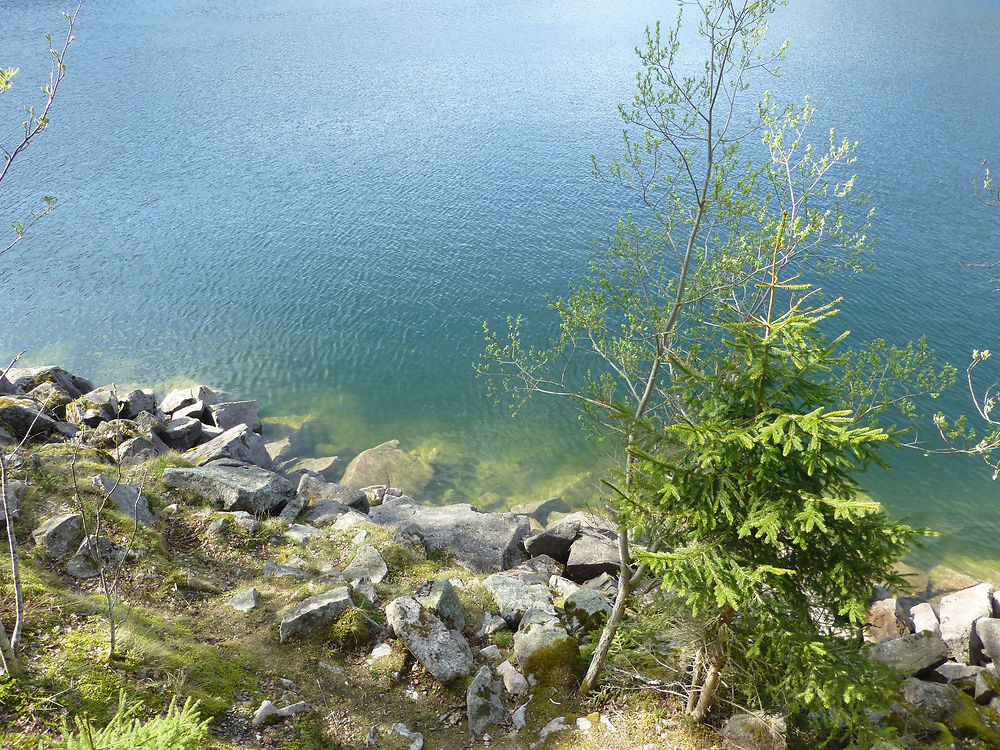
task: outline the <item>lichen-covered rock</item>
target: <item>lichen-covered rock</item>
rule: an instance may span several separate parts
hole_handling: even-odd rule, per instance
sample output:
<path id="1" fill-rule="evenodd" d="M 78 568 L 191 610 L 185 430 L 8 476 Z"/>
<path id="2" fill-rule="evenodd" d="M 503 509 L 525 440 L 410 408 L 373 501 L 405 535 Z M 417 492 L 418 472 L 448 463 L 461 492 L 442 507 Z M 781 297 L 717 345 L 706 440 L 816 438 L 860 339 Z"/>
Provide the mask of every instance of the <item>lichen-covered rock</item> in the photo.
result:
<path id="1" fill-rule="evenodd" d="M 572 632 L 587 632 L 600 627 L 610 614 L 612 608 L 606 597 L 598 591 L 588 587 L 581 587 L 566 598 L 564 605 L 564 614 L 567 625 Z"/>
<path id="2" fill-rule="evenodd" d="M 391 440 L 361 453 L 350 462 L 345 470 L 341 483 L 350 487 L 361 488 L 384 483 L 397 487 L 409 496 L 418 496 L 432 479 L 434 474 L 433 468 L 421 458 L 400 449 L 398 440 Z"/>
<path id="3" fill-rule="evenodd" d="M 127 466 L 145 462 L 165 453 L 169 449 L 158 437 L 154 436 L 157 442 L 141 437 L 137 437 L 124 441 L 115 452 L 119 465 Z"/>
<path id="4" fill-rule="evenodd" d="M 67 405 L 77 398 L 52 382 L 45 382 L 28 391 L 27 395 L 43 406 L 46 411 L 59 419 L 65 419 Z"/>
<path id="5" fill-rule="evenodd" d="M 983 617 L 990 617 L 992 613 L 992 595 L 995 589 L 990 583 L 982 583 L 943 597 L 939 606 L 941 636 L 948 645 L 950 657 L 959 663 L 974 664 L 978 662 L 979 648 L 978 638 L 974 631 L 975 621 Z"/>
<path id="6" fill-rule="evenodd" d="M 530 532 L 526 517 L 508 513 L 481 513 L 468 504 L 437 506 L 421 506 L 408 497 L 398 497 L 372 508 L 368 516 L 374 523 L 418 534 L 428 552 L 443 552 L 449 554 L 455 562 L 465 568 L 478 573 L 488 573 L 507 569 L 520 562 L 524 556 L 520 542 Z"/>
<path id="7" fill-rule="evenodd" d="M 148 499 L 135 486 L 116 481 L 103 475 L 99 475 L 93 479 L 93 483 L 113 502 L 117 505 L 120 513 L 144 526 L 154 526 L 156 519 L 150 507 Z"/>
<path id="8" fill-rule="evenodd" d="M 375 547 L 369 544 L 362 544 L 351 562 L 343 569 L 343 576 L 347 581 L 352 582 L 366 579 L 375 584 L 380 583 L 388 576 L 388 568 L 384 560 Z"/>
<path id="9" fill-rule="evenodd" d="M 904 674 L 915 675 L 931 669 L 946 661 L 949 653 L 947 644 L 938 636 L 926 631 L 889 640 L 867 646 L 867 652 L 870 659 L 888 666 Z"/>
<path id="10" fill-rule="evenodd" d="M 282 618 L 279 628 L 279 640 L 283 643 L 294 634 L 308 630 L 312 630 L 333 623 L 342 612 L 353 605 L 348 588 L 343 586 L 306 599 L 294 607 Z"/>
<path id="11" fill-rule="evenodd" d="M 242 510 L 259 516 L 268 514 L 283 506 L 295 496 L 295 488 L 283 478 L 274 473 L 256 466 L 242 466 L 213 465 L 188 468 L 167 468 L 161 478 L 166 487 L 188 490 L 209 501 L 217 508 L 228 511 Z"/>
<path id="12" fill-rule="evenodd" d="M 60 560 L 70 552 L 78 547 L 84 535 L 83 518 L 79 513 L 71 513 L 50 518 L 37 527 L 32 533 L 35 544 L 46 549 L 48 558 L 54 561 Z"/>
<path id="13" fill-rule="evenodd" d="M 529 610 L 537 610 L 549 613 L 555 618 L 555 610 L 550 591 L 547 585 L 538 583 L 528 583 L 519 578 L 501 572 L 487 577 L 483 582 L 484 587 L 489 591 L 500 610 L 500 615 L 512 628 L 516 628 L 523 617 Z"/>
<path id="14" fill-rule="evenodd" d="M 467 712 L 470 731 L 476 737 L 482 736 L 491 725 L 497 725 L 503 720 L 505 713 L 500 698 L 500 692 L 497 684 L 493 677 L 489 666 L 482 666 L 467 688 Z"/>
<path id="15" fill-rule="evenodd" d="M 467 641 L 460 633 L 447 627 L 439 618 L 420 605 L 416 600 L 410 597 L 400 597 L 390 602 L 386 609 L 386 615 L 389 626 L 410 652 L 439 682 L 446 684 L 471 673 L 473 666 L 473 656 Z"/>
<path id="16" fill-rule="evenodd" d="M 255 432 L 261 432 L 261 424 L 258 414 L 258 403 L 252 399 L 243 401 L 230 401 L 218 403 L 209 406 L 210 415 L 215 425 L 224 430 L 228 430 L 240 425 L 245 425 Z"/>
<path id="17" fill-rule="evenodd" d="M 119 408 L 117 399 L 110 388 L 100 388 L 91 391 L 70 402 L 66 407 L 66 415 L 67 421 L 80 426 L 95 428 L 99 423 L 119 418 Z"/>
<path id="18" fill-rule="evenodd" d="M 23 368 L 11 368 L 7 374 L 7 380 L 16 388 L 25 394 L 46 383 L 51 383 L 75 399 L 93 390 L 93 384 L 85 378 L 72 374 L 60 367 L 48 365 L 39 367 Z"/>
<path id="19" fill-rule="evenodd" d="M 265 469 L 271 469 L 272 462 L 262 438 L 245 425 L 238 425 L 205 443 L 189 450 L 185 454 L 185 458 L 200 466 L 212 461 L 223 460 L 255 465 Z"/>
<path id="20" fill-rule="evenodd" d="M 431 584 L 430 589 L 425 595 L 417 595 L 417 600 L 426 608 L 440 617 L 452 628 L 460 632 L 464 630 L 466 621 L 459 599 L 455 590 L 448 579 L 438 579 Z"/>
<path id="21" fill-rule="evenodd" d="M 514 653 L 524 675 L 533 677 L 540 682 L 562 682 L 579 679 L 582 675 L 583 668 L 578 642 L 555 620 L 531 623 L 526 627 L 522 626 L 514 636 Z"/>

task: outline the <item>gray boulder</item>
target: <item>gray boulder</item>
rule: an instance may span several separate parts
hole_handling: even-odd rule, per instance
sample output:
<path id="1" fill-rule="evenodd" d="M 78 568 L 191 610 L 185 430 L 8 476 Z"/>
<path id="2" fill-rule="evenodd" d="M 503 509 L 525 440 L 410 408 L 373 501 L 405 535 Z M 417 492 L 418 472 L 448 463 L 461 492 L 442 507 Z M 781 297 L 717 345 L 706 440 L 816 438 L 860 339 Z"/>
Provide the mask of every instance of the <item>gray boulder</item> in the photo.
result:
<path id="1" fill-rule="evenodd" d="M 186 452 L 185 457 L 200 466 L 212 461 L 225 460 L 248 464 L 254 464 L 264 469 L 271 469 L 272 462 L 262 438 L 245 425 L 238 425 L 209 441 Z"/>
<path id="2" fill-rule="evenodd" d="M 930 675 L 952 685 L 965 692 L 974 693 L 980 672 L 984 671 L 986 667 L 965 665 L 952 661 L 948 661 L 936 667 Z"/>
<path id="3" fill-rule="evenodd" d="M 544 554 L 564 564 L 567 562 L 572 544 L 578 537 L 580 530 L 580 525 L 579 521 L 572 521 L 558 523 L 546 530 L 525 539 L 524 544 L 525 549 L 530 556 L 535 556 Z"/>
<path id="4" fill-rule="evenodd" d="M 934 668 L 947 660 L 949 651 L 947 645 L 941 637 L 928 632 L 922 632 L 880 642 L 867 646 L 867 652 L 870 659 L 888 666 L 904 674 L 915 675 Z"/>
<path id="5" fill-rule="evenodd" d="M 348 587 L 341 586 L 332 590 L 306 599 L 294 607 L 282 618 L 279 628 L 279 639 L 283 644 L 290 636 L 303 631 L 312 630 L 333 623 L 340 614 L 349 607 L 353 605 Z"/>
<path id="6" fill-rule="evenodd" d="M 995 664 L 1000 663 L 1000 619 L 985 617 L 976 621 L 975 626 L 976 633 L 986 653 Z"/>
<path id="7" fill-rule="evenodd" d="M 77 549 L 84 536 L 83 517 L 78 513 L 71 513 L 50 518 L 37 527 L 32 533 L 36 545 L 45 548 L 48 558 L 54 561 L 60 560 L 72 550 Z"/>
<path id="8" fill-rule="evenodd" d="M 428 463 L 421 458 L 400 449 L 398 440 L 392 440 L 362 452 L 349 463 L 341 480 L 342 484 L 352 487 L 361 488 L 382 484 L 400 488 L 405 493 L 412 496 L 419 495 L 433 478 L 434 470 Z"/>
<path id="9" fill-rule="evenodd" d="M 168 448 L 158 437 L 154 435 L 155 441 L 140 437 L 131 438 L 120 445 L 117 450 L 118 463 L 123 466 L 132 465 L 150 460 L 166 452 Z"/>
<path id="10" fill-rule="evenodd" d="M 579 583 L 583 583 L 603 573 L 612 574 L 618 573 L 620 565 L 620 557 L 617 545 L 602 534 L 583 527 L 578 538 L 572 543 L 566 564 L 565 577 Z"/>
<path id="11" fill-rule="evenodd" d="M 38 403 L 31 399 L 14 397 L 0 396 L 0 428 L 8 434 L 14 440 L 19 441 L 29 437 L 33 439 L 40 439 L 55 434 L 70 436 L 76 433 L 76 428 L 68 424 L 56 420 L 44 413 Z"/>
<path id="12" fill-rule="evenodd" d="M 151 389 L 132 388 L 118 390 L 116 395 L 118 400 L 120 417 L 126 419 L 134 419 L 144 412 L 153 413 L 157 411 L 155 395 Z"/>
<path id="13" fill-rule="evenodd" d="M 93 479 L 93 483 L 113 502 L 117 505 L 120 513 L 144 526 L 155 526 L 156 518 L 152 512 L 147 498 L 134 486 L 115 481 L 101 474 Z"/>
<path id="14" fill-rule="evenodd" d="M 493 679 L 491 670 L 489 666 L 482 666 L 467 688 L 467 710 L 470 732 L 477 737 L 483 735 L 490 726 L 499 724 L 506 716 L 500 698 L 498 683 Z"/>
<path id="15" fill-rule="evenodd" d="M 28 391 L 27 395 L 43 406 L 45 411 L 61 419 L 65 419 L 66 413 L 66 406 L 77 397 L 68 393 L 57 385 L 50 382 L 45 382 Z"/>
<path id="16" fill-rule="evenodd" d="M 380 583 L 388 576 L 388 568 L 384 560 L 375 547 L 369 544 L 362 544 L 351 562 L 343 570 L 343 577 L 350 582 L 366 579 L 375 584 Z"/>
<path id="17" fill-rule="evenodd" d="M 256 515 L 265 515 L 279 509 L 295 497 L 295 488 L 283 478 L 271 472 L 256 466 L 233 466 L 218 464 L 188 468 L 168 468 L 163 472 L 162 481 L 165 486 L 190 491 L 209 501 L 218 509 L 229 511 L 243 510 Z"/>
<path id="18" fill-rule="evenodd" d="M 261 424 L 258 414 L 258 405 L 256 401 L 249 400 L 245 401 L 230 401 L 219 403 L 209 406 L 211 417 L 215 425 L 224 430 L 228 430 L 240 425 L 245 425 L 255 432 L 261 432 Z"/>
<path id="19" fill-rule="evenodd" d="M 925 682 L 912 677 L 905 680 L 903 684 L 903 695 L 906 701 L 921 710 L 921 712 L 933 721 L 939 721 L 946 722 L 963 708 L 960 691 L 951 685 Z"/>
<path id="20" fill-rule="evenodd" d="M 420 604 L 438 616 L 451 628 L 459 632 L 463 631 L 466 625 L 466 620 L 459 599 L 455 590 L 448 579 L 438 579 L 432 583 L 427 593 L 416 597 Z"/>
<path id="21" fill-rule="evenodd" d="M 203 426 L 201 421 L 196 418 L 188 416 L 175 416 L 167 421 L 159 433 L 166 444 L 173 449 L 183 453 L 198 444 L 201 439 Z"/>
<path id="22" fill-rule="evenodd" d="M 488 573 L 507 569 L 522 560 L 521 541 L 530 532 L 527 518 L 509 513 L 492 514 L 479 512 L 470 505 L 421 506 L 406 496 L 387 501 L 371 509 L 369 517 L 373 523 L 418 534 L 428 552 L 443 552 L 449 554 L 458 565 L 477 573 Z"/>
<path id="23" fill-rule="evenodd" d="M 913 606 L 910 611 L 910 617 L 913 623 L 913 629 L 916 634 L 926 630 L 936 635 L 940 635 L 940 624 L 937 615 L 929 603 L 924 602 Z"/>
<path id="24" fill-rule="evenodd" d="M 991 584 L 981 583 L 946 596 L 942 598 L 939 609 L 941 636 L 948 645 L 950 658 L 965 664 L 974 664 L 978 662 L 980 646 L 974 630 L 975 621 L 982 617 L 990 617 L 992 613 L 992 595 L 995 589 Z"/>
<path id="25" fill-rule="evenodd" d="M 517 627 L 523 617 L 528 611 L 536 610 L 548 613 L 555 618 L 555 610 L 550 590 L 546 584 L 538 583 L 528 583 L 520 578 L 501 573 L 488 576 L 483 582 L 484 587 L 489 591 L 500 610 L 501 617 L 513 628 Z"/>
<path id="26" fill-rule="evenodd" d="M 285 536 L 297 544 L 307 544 L 312 541 L 323 537 L 324 533 L 318 529 L 308 524 L 293 524 L 290 528 L 285 531 Z"/>
<path id="27" fill-rule="evenodd" d="M 279 513 L 279 517 L 291 524 L 295 523 L 308 503 L 308 500 L 300 494 L 297 494 L 288 501 Z M 317 524 L 312 520 L 306 521 L 315 527 L 323 524 Z"/>
<path id="28" fill-rule="evenodd" d="M 410 597 L 401 597 L 390 602 L 386 609 L 386 615 L 389 626 L 410 652 L 439 682 L 446 684 L 471 673 L 473 668 L 473 656 L 467 640 L 458 632 L 450 629 L 436 616 Z"/>

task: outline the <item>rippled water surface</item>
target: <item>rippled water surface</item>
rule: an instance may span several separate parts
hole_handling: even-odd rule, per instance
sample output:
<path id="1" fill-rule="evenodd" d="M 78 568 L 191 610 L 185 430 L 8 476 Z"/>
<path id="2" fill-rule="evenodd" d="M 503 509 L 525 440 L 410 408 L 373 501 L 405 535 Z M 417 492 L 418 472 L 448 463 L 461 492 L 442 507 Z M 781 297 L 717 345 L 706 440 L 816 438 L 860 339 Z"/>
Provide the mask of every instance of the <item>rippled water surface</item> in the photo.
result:
<path id="1" fill-rule="evenodd" d="M 482 323 L 522 312 L 539 332 L 551 325 L 544 301 L 582 273 L 591 244 L 612 229 L 629 200 L 589 177 L 590 153 L 607 162 L 621 147 L 615 104 L 629 97 L 643 27 L 675 12 L 668 2 L 369 2 L 171 0 L 155 3 L 85 3 L 52 124 L 2 187 L 3 220 L 25 214 L 44 193 L 58 196 L 61 204 L 15 251 L 0 258 L 1 355 L 27 348 L 33 361 L 59 362 L 95 378 L 157 383 L 190 377 L 260 401 L 266 415 L 314 415 L 316 450 L 348 455 L 389 438 L 441 458 L 437 496 L 499 504 L 562 491 L 582 475 L 612 463 L 604 448 L 582 440 L 571 408 L 538 400 L 515 418 L 489 401 L 471 366 L 482 347 Z M 844 320 L 859 341 L 879 335 L 900 343 L 925 333 L 942 356 L 963 367 L 973 346 L 1000 349 L 998 296 L 981 283 L 989 272 L 958 265 L 1000 259 L 1000 211 L 976 202 L 970 185 L 983 158 L 1000 163 L 1000 95 L 994 79 L 1000 64 L 1000 6 L 988 0 L 890 2 L 795 0 L 775 18 L 773 37 L 792 39 L 786 77 L 771 84 L 783 99 L 811 94 L 822 125 L 860 142 L 859 186 L 874 195 L 879 270 L 838 286 L 846 298 Z M 973 571 L 979 559 L 994 560 L 1000 521 L 1000 489 L 974 461 L 894 455 L 895 471 L 865 481 L 891 510 L 942 532 L 914 561 L 926 568 L 941 561 Z M 0 99 L 5 144 L 15 136 L 20 110 L 46 75 L 46 32 L 61 34 L 63 3 L 0 1 L 0 64 L 21 66 L 17 87 Z M 964 409 L 966 398 L 957 388 L 944 406 Z"/>

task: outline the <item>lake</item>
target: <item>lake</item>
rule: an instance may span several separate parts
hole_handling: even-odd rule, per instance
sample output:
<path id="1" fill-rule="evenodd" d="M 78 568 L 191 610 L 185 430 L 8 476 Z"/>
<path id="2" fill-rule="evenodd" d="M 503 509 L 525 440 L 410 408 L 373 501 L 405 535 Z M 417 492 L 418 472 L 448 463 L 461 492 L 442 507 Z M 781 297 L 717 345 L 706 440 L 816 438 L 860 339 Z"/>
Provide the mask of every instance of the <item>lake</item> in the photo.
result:
<path id="1" fill-rule="evenodd" d="M 590 154 L 607 163 L 622 147 L 616 104 L 630 98 L 644 26 L 675 16 L 671 2 L 369 2 L 170 0 L 153 4 L 85 3 L 51 124 L 3 184 L 3 221 L 23 216 L 47 193 L 61 202 L 14 251 L 0 258 L 1 355 L 28 349 L 28 361 L 59 363 L 96 380 L 167 385 L 190 378 L 260 401 L 265 416 L 311 418 L 313 449 L 346 457 L 389 438 L 442 462 L 432 497 L 496 507 L 556 494 L 590 497 L 594 471 L 614 464 L 608 447 L 584 440 L 571 407 L 537 398 L 515 417 L 489 400 L 472 367 L 482 348 L 482 324 L 521 314 L 539 336 L 553 327 L 544 296 L 561 294 L 585 270 L 588 254 L 632 205 L 629 198 L 590 177 Z M 983 0 L 885 2 L 813 0 L 782 9 L 773 21 L 772 40 L 791 39 L 785 77 L 770 83 L 778 99 L 798 101 L 807 93 L 819 110 L 818 139 L 830 128 L 859 143 L 858 187 L 874 196 L 877 270 L 836 284 L 855 346 L 875 336 L 900 344 L 924 334 L 941 357 L 964 369 L 973 348 L 1000 348 L 1000 297 L 985 283 L 991 272 L 960 265 L 1000 260 L 1000 208 L 986 208 L 973 194 L 972 181 L 985 157 L 1000 166 L 999 3 Z M 893 472 L 863 476 L 864 485 L 893 512 L 942 532 L 911 560 L 924 569 L 943 563 L 982 576 L 1000 576 L 995 541 L 1000 530 L 1000 488 L 972 458 L 892 454 Z M 0 65 L 21 67 L 14 89 L 0 98 L 4 144 L 16 137 L 21 108 L 47 76 L 46 32 L 61 38 L 65 3 L 0 1 Z M 937 407 L 968 411 L 968 396 L 957 386 Z"/>

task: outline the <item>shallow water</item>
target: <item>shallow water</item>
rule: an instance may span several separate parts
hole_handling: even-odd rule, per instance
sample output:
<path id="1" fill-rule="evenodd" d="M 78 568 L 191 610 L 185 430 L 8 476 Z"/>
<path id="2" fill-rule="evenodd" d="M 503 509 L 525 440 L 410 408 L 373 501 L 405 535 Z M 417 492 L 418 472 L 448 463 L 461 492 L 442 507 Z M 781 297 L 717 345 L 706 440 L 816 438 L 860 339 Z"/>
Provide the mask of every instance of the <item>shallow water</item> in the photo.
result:
<path id="1" fill-rule="evenodd" d="M 522 312 L 537 332 L 549 329 L 545 294 L 559 295 L 583 271 L 593 240 L 603 238 L 629 203 L 589 177 L 590 153 L 607 162 L 621 147 L 615 104 L 630 97 L 636 46 L 647 23 L 674 15 L 669 2 L 371 2 L 175 0 L 153 4 L 85 4 L 52 126 L 4 184 L 2 216 L 21 216 L 44 193 L 58 196 L 61 204 L 14 252 L 0 258 L 1 355 L 27 348 L 32 362 L 58 362 L 96 379 L 156 383 L 187 376 L 260 401 L 265 415 L 314 415 L 314 448 L 346 456 L 394 437 L 407 448 L 453 456 L 440 471 L 437 497 L 508 504 L 553 492 L 614 461 L 605 448 L 583 440 L 571 408 L 538 398 L 515 418 L 489 401 L 471 366 L 482 348 L 482 323 Z M 1000 212 L 975 202 L 970 184 L 983 157 L 1000 162 L 1000 95 L 993 80 L 1000 61 L 1000 6 L 986 0 L 883 2 L 817 0 L 793 3 L 775 18 L 773 38 L 792 38 L 786 76 L 771 86 L 785 99 L 811 93 L 823 127 L 860 141 L 859 186 L 874 195 L 879 270 L 837 285 L 855 342 L 880 335 L 899 344 L 924 333 L 943 357 L 963 367 L 972 348 L 994 347 L 999 298 L 981 283 L 988 272 L 958 265 L 1000 258 Z M 865 477 L 865 484 L 890 510 L 943 533 L 913 558 L 923 568 L 945 562 L 975 573 L 982 559 L 993 559 L 1000 517 L 997 486 L 972 460 L 930 458 L 908 453 L 893 457 L 894 472 Z M 21 66 L 17 88 L 0 98 L 0 123 L 19 122 L 19 107 L 44 78 L 45 33 L 62 31 L 58 2 L 0 2 L 0 64 Z M 942 404 L 952 410 L 966 407 L 958 388 Z"/>

